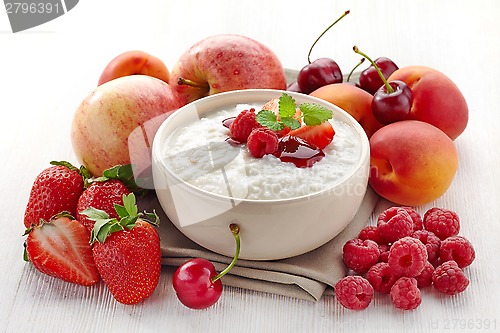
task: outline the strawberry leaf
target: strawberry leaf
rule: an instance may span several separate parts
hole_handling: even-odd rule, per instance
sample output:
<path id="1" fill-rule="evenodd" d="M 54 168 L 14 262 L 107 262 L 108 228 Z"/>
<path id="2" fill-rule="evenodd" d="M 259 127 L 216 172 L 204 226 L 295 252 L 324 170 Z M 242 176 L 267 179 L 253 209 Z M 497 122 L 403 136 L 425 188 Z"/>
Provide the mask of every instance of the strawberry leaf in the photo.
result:
<path id="1" fill-rule="evenodd" d="M 123 230 L 123 227 L 120 226 L 115 218 L 108 218 L 104 219 L 96 219 L 94 226 L 91 232 L 90 243 L 93 244 L 96 240 L 103 244 L 107 236 L 111 233 L 111 229 L 115 230 L 117 225 L 120 230 Z M 92 209 L 94 208 L 89 208 Z"/>
<path id="2" fill-rule="evenodd" d="M 118 180 L 122 182 L 130 191 L 135 193 L 141 196 L 147 193 L 148 190 L 138 186 L 135 180 L 134 175 L 133 166 L 131 163 L 126 165 L 117 165 L 111 168 L 104 170 L 102 176 L 95 178 L 90 181 L 95 182 L 103 182 L 112 179 Z"/>
<path id="3" fill-rule="evenodd" d="M 157 215 L 155 210 L 152 210 L 154 211 L 150 213 L 145 211 L 144 212 L 145 219 L 147 219 L 149 223 L 153 224 L 151 225 L 159 226 L 160 220 L 158 215 Z"/>
<path id="4" fill-rule="evenodd" d="M 273 111 L 267 110 L 260 110 L 256 115 L 256 119 L 259 124 L 263 126 L 272 129 L 270 130 L 278 131 L 282 130 L 284 127 L 283 123 L 277 121 L 277 117 L 275 113 Z"/>
<path id="5" fill-rule="evenodd" d="M 93 208 L 94 207 L 91 207 L 80 212 L 81 214 L 86 215 L 89 219 L 94 221 L 106 219 L 108 219 L 111 217 L 105 211 Z"/>
<path id="6" fill-rule="evenodd" d="M 138 220 L 139 216 L 140 215 L 135 215 L 133 216 L 127 216 L 121 219 L 119 224 L 124 228 L 126 228 L 129 230 L 130 230 L 135 226 L 135 222 Z"/>
<path id="7" fill-rule="evenodd" d="M 329 109 L 325 107 L 318 104 L 310 103 L 304 103 L 300 105 L 300 109 L 303 115 L 304 123 L 309 126 L 314 126 L 319 125 L 324 122 L 333 117 L 333 112 Z"/>
<path id="8" fill-rule="evenodd" d="M 138 215 L 138 208 L 137 208 L 135 195 L 132 193 L 130 193 L 130 194 L 122 196 L 123 204 L 124 207 L 128 213 L 128 215 L 133 216 Z"/>
<path id="9" fill-rule="evenodd" d="M 120 225 L 116 219 L 111 219 L 107 220 L 101 220 L 97 221 L 91 234 L 91 244 L 97 240 L 101 243 L 105 242 L 106 238 L 114 232 L 121 231 L 125 229 Z"/>
<path id="10" fill-rule="evenodd" d="M 280 119 L 283 121 L 288 118 L 293 118 L 296 112 L 296 108 L 297 108 L 295 100 L 289 95 L 285 93 L 283 93 L 280 97 L 278 103 Z"/>
<path id="11" fill-rule="evenodd" d="M 129 215 L 129 214 L 124 206 L 116 204 L 114 204 L 114 207 L 120 219 L 125 217 Z"/>

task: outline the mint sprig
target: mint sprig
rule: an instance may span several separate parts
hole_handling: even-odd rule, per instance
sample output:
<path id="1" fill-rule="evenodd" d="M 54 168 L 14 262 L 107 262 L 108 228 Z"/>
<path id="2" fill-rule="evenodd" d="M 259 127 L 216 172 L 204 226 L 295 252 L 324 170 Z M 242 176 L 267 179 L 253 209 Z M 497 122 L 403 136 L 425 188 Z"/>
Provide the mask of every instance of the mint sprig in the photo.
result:
<path id="1" fill-rule="evenodd" d="M 302 116 L 298 119 L 296 117 L 297 105 L 293 97 L 283 92 L 278 101 L 278 108 L 279 120 L 275 112 L 268 110 L 262 110 L 257 113 L 256 118 L 257 122 L 261 125 L 269 128 L 274 131 L 280 131 L 287 127 L 294 130 L 301 126 L 300 118 L 306 126 L 314 126 L 319 125 L 324 122 L 333 117 L 333 112 L 329 109 L 321 105 L 313 103 L 303 103 L 299 106 Z"/>

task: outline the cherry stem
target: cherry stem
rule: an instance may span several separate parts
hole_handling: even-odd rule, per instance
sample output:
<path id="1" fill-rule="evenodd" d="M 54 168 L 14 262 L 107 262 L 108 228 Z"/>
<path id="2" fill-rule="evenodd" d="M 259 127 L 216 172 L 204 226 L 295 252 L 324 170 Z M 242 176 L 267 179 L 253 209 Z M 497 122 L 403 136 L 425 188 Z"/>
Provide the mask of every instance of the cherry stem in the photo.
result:
<path id="1" fill-rule="evenodd" d="M 319 35 L 319 37 L 315 40 L 310 49 L 308 55 L 308 62 L 310 65 L 311 61 L 310 57 L 312 50 L 321 37 L 332 27 L 339 21 L 348 14 L 350 13 L 350 10 L 347 10 L 335 21 Z"/>
<path id="2" fill-rule="evenodd" d="M 354 46 L 353 49 L 355 53 L 359 54 L 367 59 L 374 67 L 382 80 L 383 81 L 388 93 L 389 94 L 394 93 L 394 90 L 389 84 L 382 73 L 380 69 L 374 61 L 364 53 L 363 52 L 359 50 L 357 46 Z"/>
<path id="3" fill-rule="evenodd" d="M 352 75 L 355 70 L 364 62 L 365 58 L 361 58 L 361 59 L 358 63 L 350 72 L 346 80 L 348 82 L 349 82 Z"/>
<path id="4" fill-rule="evenodd" d="M 206 85 L 202 84 L 200 84 L 191 80 L 180 77 L 179 77 L 177 82 L 179 86 L 180 85 L 186 85 L 197 88 L 206 88 Z"/>
<path id="5" fill-rule="evenodd" d="M 229 227 L 234 237 L 236 242 L 236 246 L 235 255 L 233 259 L 229 265 L 222 271 L 211 279 L 213 283 L 221 278 L 225 275 L 233 268 L 237 261 L 239 256 L 240 250 L 240 237 L 239 233 L 240 229 L 238 225 L 233 223 L 232 222 L 229 226 Z"/>

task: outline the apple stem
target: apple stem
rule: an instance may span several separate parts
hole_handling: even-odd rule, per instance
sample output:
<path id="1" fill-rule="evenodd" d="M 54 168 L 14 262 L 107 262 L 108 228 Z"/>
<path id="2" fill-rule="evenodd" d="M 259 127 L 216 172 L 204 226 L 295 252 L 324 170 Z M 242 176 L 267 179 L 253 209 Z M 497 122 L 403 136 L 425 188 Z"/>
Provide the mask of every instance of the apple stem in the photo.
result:
<path id="1" fill-rule="evenodd" d="M 347 10 L 335 21 L 319 35 L 312 45 L 309 51 L 308 56 L 308 62 L 310 65 L 311 61 L 310 57 L 312 50 L 321 37 L 332 27 L 339 21 L 348 14 L 350 13 L 350 10 Z"/>
<path id="2" fill-rule="evenodd" d="M 394 89 L 391 87 L 382 73 L 380 69 L 377 65 L 371 58 L 361 51 L 359 50 L 357 46 L 354 46 L 353 49 L 355 53 L 359 54 L 367 59 L 374 67 L 382 80 L 383 81 L 388 93 L 389 94 L 394 93 Z"/>
<path id="3" fill-rule="evenodd" d="M 233 268 L 237 261 L 239 257 L 240 249 L 240 237 L 239 233 L 240 229 L 238 225 L 234 223 L 230 223 L 229 227 L 234 237 L 236 242 L 236 246 L 235 255 L 233 259 L 229 265 L 222 271 L 211 279 L 213 283 L 221 278 L 225 275 Z"/>
<path id="4" fill-rule="evenodd" d="M 197 88 L 205 88 L 206 86 L 207 85 L 200 84 L 191 80 L 180 77 L 179 77 L 177 82 L 179 86 L 180 85 L 186 85 Z"/>
<path id="5" fill-rule="evenodd" d="M 365 58 L 361 58 L 361 59 L 357 64 L 350 72 L 346 80 L 348 82 L 349 82 L 352 75 L 355 70 L 364 62 Z"/>

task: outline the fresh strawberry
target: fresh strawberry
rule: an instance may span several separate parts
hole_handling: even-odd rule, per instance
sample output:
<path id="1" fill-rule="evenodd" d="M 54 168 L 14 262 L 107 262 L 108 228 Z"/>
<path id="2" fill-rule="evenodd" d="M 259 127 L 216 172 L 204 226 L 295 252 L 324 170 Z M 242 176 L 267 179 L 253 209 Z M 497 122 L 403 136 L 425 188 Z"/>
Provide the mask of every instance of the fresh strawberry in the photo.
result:
<path id="1" fill-rule="evenodd" d="M 119 219 L 110 217 L 106 212 L 92 208 L 86 209 L 83 213 L 96 222 L 91 234 L 91 241 L 94 245 L 92 250 L 94 259 L 99 272 L 104 282 L 116 300 L 124 304 L 133 304 L 141 302 L 150 296 L 157 286 L 161 270 L 161 256 L 160 241 L 158 233 L 151 223 L 158 225 L 158 216 L 154 214 L 146 214 L 146 218 L 153 219 L 153 222 L 148 222 L 143 218 L 144 214 L 139 213 L 136 204 L 135 197 L 133 193 L 123 196 L 123 205 L 115 205 Z"/>
<path id="2" fill-rule="evenodd" d="M 298 128 L 289 132 L 289 135 L 301 138 L 309 143 L 314 145 L 320 149 L 323 149 L 332 142 L 335 132 L 330 122 L 326 121 L 318 125 L 313 126 L 309 126 L 305 125 Z"/>
<path id="3" fill-rule="evenodd" d="M 78 201 L 76 214 L 77 220 L 81 223 L 91 232 L 93 228 L 95 221 L 90 219 L 85 215 L 81 213 L 83 211 L 91 207 L 104 211 L 112 218 L 119 218 L 113 205 L 122 203 L 122 196 L 130 193 L 126 186 L 119 180 L 111 179 L 112 180 L 96 181 L 90 184 L 90 186 L 83 192 Z"/>
<path id="4" fill-rule="evenodd" d="M 63 213 L 48 221 L 43 221 L 39 224 L 27 230 L 28 236 L 25 243 L 27 258 L 33 265 L 38 270 L 48 275 L 70 282 L 86 286 L 92 285 L 98 282 L 99 276 L 93 257 L 90 242 L 89 244 L 90 235 L 89 231 L 79 222 L 67 214 Z"/>
<path id="5" fill-rule="evenodd" d="M 69 212 L 72 216 L 76 216 L 76 211 L 77 201 L 84 189 L 84 176 L 87 177 L 87 173 L 83 166 L 80 170 L 67 162 L 51 162 L 52 166 L 42 171 L 36 178 L 32 186 L 24 216 L 24 226 L 28 228 L 39 224 L 41 219 L 47 221 L 55 215 L 64 211 Z"/>

